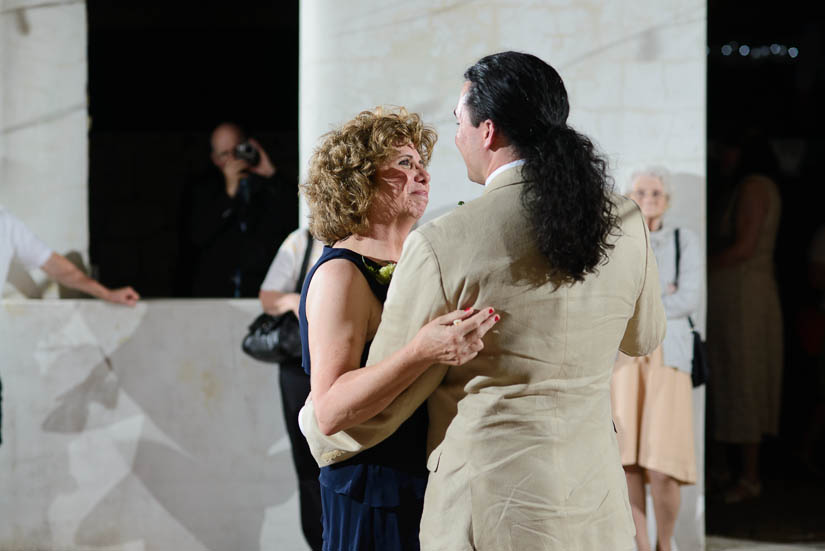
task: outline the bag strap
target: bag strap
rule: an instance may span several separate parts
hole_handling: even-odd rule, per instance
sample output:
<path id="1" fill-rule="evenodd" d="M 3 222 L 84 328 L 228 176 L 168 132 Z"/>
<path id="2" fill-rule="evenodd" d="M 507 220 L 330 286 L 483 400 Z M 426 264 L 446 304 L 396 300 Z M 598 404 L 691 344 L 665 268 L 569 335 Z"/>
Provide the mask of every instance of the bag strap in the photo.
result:
<path id="1" fill-rule="evenodd" d="M 307 231 L 307 244 L 303 259 L 301 268 L 298 279 L 296 283 L 296 287 L 295 292 L 300 294 L 302 290 L 303 283 L 305 278 L 310 257 L 313 245 L 313 238 L 308 229 Z"/>
<path id="2" fill-rule="evenodd" d="M 678 286 L 678 283 L 680 271 L 680 260 L 681 254 L 680 245 L 679 228 L 674 229 L 675 259 L 675 273 L 674 284 Z"/>
<path id="3" fill-rule="evenodd" d="M 674 229 L 675 253 L 675 264 L 676 272 L 674 284 L 678 286 L 678 282 L 680 270 L 680 264 L 681 252 L 680 245 L 679 228 Z M 694 328 L 694 324 L 690 316 L 687 317 L 691 330 L 695 329 Z"/>

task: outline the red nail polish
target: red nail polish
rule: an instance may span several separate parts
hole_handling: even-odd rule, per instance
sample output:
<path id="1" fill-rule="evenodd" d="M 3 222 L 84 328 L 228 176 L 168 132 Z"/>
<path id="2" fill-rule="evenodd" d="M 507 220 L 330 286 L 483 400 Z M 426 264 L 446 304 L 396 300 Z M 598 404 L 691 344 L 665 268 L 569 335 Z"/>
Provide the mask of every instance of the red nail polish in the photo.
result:
<path id="1" fill-rule="evenodd" d="M 468 312 L 472 310 L 472 307 L 469 307 L 465 309 L 464 312 Z"/>
<path id="2" fill-rule="evenodd" d="M 494 311 L 493 307 L 492 309 L 491 307 L 488 311 L 489 314 L 492 314 Z"/>
<path id="3" fill-rule="evenodd" d="M 494 317 L 494 321 L 497 322 L 500 320 L 500 316 L 498 315 L 497 315 Z"/>

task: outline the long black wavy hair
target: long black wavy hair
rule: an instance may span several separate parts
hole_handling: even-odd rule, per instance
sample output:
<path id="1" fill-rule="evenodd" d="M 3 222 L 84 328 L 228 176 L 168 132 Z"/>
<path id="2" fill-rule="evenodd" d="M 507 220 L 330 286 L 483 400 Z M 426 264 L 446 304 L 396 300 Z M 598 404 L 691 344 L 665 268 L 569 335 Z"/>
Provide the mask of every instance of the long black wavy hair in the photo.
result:
<path id="1" fill-rule="evenodd" d="M 522 202 L 528 212 L 541 253 L 548 259 L 554 272 L 552 276 L 564 283 L 581 281 L 607 259 L 607 253 L 613 246 L 608 239 L 617 227 L 617 218 L 611 196 L 611 181 L 607 173 L 607 163 L 596 150 L 591 140 L 568 126 L 569 103 L 565 87 L 559 74 L 553 68 L 537 57 L 529 54 L 509 51 L 484 57 L 466 71 L 463 78 L 471 83 L 465 99 L 473 127 L 489 119 L 510 142 L 526 162 L 523 168 L 527 181 L 522 194 Z"/>

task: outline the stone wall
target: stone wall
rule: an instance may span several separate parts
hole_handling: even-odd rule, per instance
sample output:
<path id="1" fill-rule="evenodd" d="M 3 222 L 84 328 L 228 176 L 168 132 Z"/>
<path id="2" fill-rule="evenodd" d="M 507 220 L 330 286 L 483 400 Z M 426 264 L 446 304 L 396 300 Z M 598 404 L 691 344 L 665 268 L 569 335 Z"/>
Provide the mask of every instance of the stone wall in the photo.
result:
<path id="1" fill-rule="evenodd" d="M 214 551 L 305 550 L 298 518 L 297 492 L 288 439 L 283 425 L 276 366 L 253 361 L 239 350 L 246 327 L 260 309 L 257 300 L 143 301 L 135 309 L 86 300 L 5 301 L 0 307 L 0 374 L 3 384 L 2 444 L 0 448 L 0 550 Z"/>
<path id="2" fill-rule="evenodd" d="M 674 204 L 674 215 L 698 230 L 704 226 L 703 208 L 696 209 L 694 198 L 704 202 L 705 140 L 705 1 L 605 0 L 590 2 L 524 0 L 469 2 L 438 0 L 376 7 L 375 2 L 356 0 L 344 3 L 312 0 L 301 2 L 300 127 L 301 168 L 305 173 L 309 157 L 320 135 L 365 109 L 384 104 L 403 105 L 437 128 L 439 137 L 430 167 L 432 178 L 431 204 L 425 219 L 454 207 L 458 201 L 480 196 L 481 187 L 468 181 L 461 158 L 453 143 L 455 123 L 453 115 L 466 68 L 485 54 L 507 49 L 531 52 L 550 63 L 562 74 L 571 100 L 571 125 L 593 138 L 609 157 L 618 184 L 638 165 L 656 162 L 684 176 L 685 200 Z"/>

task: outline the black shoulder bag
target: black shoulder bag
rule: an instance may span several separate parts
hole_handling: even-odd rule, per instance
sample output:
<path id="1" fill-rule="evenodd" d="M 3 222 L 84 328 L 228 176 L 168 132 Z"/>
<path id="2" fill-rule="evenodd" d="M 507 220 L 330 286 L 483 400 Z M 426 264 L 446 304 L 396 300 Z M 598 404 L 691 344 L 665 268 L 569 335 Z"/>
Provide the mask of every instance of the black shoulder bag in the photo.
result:
<path id="1" fill-rule="evenodd" d="M 250 356 L 258 360 L 271 363 L 293 363 L 301 361 L 302 351 L 299 323 L 293 312 L 290 310 L 277 316 L 270 315 L 265 312 L 258 316 L 248 328 L 249 332 L 242 341 L 242 350 Z M 308 233 L 308 240 L 299 276 L 296 285 L 295 292 L 300 294 L 306 273 L 313 244 L 313 237 Z"/>
<path id="2" fill-rule="evenodd" d="M 707 358 L 706 344 L 702 341 L 701 336 L 696 330 L 692 319 L 688 316 L 688 320 L 693 337 L 693 353 L 691 374 L 692 384 L 694 388 L 704 384 L 708 381 L 709 373 L 709 366 Z M 678 282 L 680 270 L 680 259 L 681 253 L 680 249 L 679 228 L 674 230 L 675 248 L 675 267 L 676 269 L 675 282 L 678 288 Z"/>

